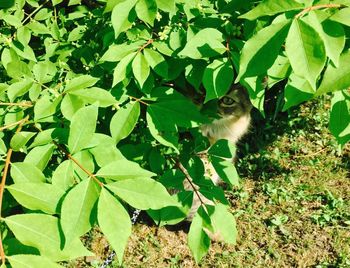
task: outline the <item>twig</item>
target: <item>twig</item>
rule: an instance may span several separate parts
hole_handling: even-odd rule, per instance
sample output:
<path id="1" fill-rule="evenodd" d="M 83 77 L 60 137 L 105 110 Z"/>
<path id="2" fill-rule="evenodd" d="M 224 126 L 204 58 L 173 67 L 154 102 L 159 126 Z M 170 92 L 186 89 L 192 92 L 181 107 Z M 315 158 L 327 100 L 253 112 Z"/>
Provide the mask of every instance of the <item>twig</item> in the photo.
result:
<path id="1" fill-rule="evenodd" d="M 138 52 L 140 52 L 145 49 L 148 45 L 152 44 L 154 40 L 153 39 L 149 39 L 146 43 L 139 48 Z"/>
<path id="2" fill-rule="evenodd" d="M 135 100 L 136 100 L 136 101 L 141 103 L 147 106 L 149 106 L 149 104 L 145 102 L 138 98 L 131 96 L 128 97 Z"/>
<path id="3" fill-rule="evenodd" d="M 0 218 L 2 217 L 1 215 L 2 209 L 2 205 L 4 190 L 6 182 L 6 179 L 10 163 L 11 157 L 13 150 L 12 148 L 9 148 L 7 154 L 4 168 L 0 186 Z M 3 265 L 5 262 L 5 253 L 3 248 L 2 239 L 0 241 L 0 255 L 2 263 Z M 16 133 L 19 133 L 21 131 L 23 124 L 29 119 L 29 115 L 22 120 L 20 122 L 18 127 L 16 131 Z"/>
<path id="4" fill-rule="evenodd" d="M 295 16 L 295 18 L 299 18 L 305 14 L 313 10 L 315 10 L 325 8 L 339 8 L 345 6 L 341 4 L 320 4 L 322 5 L 317 5 L 309 7 L 308 7 L 304 9 L 299 13 Z"/>
<path id="5" fill-rule="evenodd" d="M 27 101 L 28 102 L 12 103 L 8 103 L 0 102 L 0 106 L 18 106 L 27 107 L 31 107 L 34 105 L 31 102 Z"/>
<path id="6" fill-rule="evenodd" d="M 22 25 L 29 19 L 38 11 L 48 2 L 50 1 L 48 0 L 46 1 L 42 4 L 40 5 L 33 11 L 23 20 Z"/>
<path id="7" fill-rule="evenodd" d="M 29 120 L 26 118 L 23 119 L 18 121 L 4 126 L 2 127 L 0 127 L 0 131 L 2 131 L 6 129 L 10 128 L 17 125 L 21 125 L 27 121 Z"/>
<path id="8" fill-rule="evenodd" d="M 98 183 L 100 187 L 103 187 L 105 185 L 102 182 L 97 179 L 97 177 L 88 170 L 73 157 L 72 156 L 66 149 L 55 141 L 53 141 L 53 142 L 59 150 L 60 150 L 65 154 L 67 158 L 71 160 L 82 170 L 90 177 L 92 178 Z"/>
<path id="9" fill-rule="evenodd" d="M 189 183 L 191 187 L 192 187 L 194 192 L 197 196 L 204 210 L 208 213 L 205 206 L 205 202 L 202 199 L 198 191 L 192 181 L 193 181 L 192 177 L 191 176 L 188 172 L 186 168 L 184 167 L 180 161 L 176 161 L 176 165 L 185 176 L 185 178 Z"/>

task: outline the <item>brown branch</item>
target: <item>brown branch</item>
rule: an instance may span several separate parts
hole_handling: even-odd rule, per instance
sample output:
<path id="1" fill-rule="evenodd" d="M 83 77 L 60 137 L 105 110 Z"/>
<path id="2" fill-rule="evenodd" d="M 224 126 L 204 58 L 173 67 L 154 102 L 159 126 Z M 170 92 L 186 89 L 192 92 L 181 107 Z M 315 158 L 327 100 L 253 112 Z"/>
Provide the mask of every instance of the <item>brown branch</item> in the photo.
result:
<path id="1" fill-rule="evenodd" d="M 194 192 L 197 196 L 204 210 L 208 213 L 205 206 L 205 203 L 202 199 L 198 191 L 192 181 L 194 181 L 193 180 L 191 176 L 188 172 L 186 168 L 184 167 L 180 161 L 176 161 L 175 165 L 176 165 L 185 176 L 185 179 L 188 181 Z"/>
<path id="2" fill-rule="evenodd" d="M 27 107 L 31 107 L 34 105 L 31 102 L 27 101 L 23 102 L 17 103 L 10 103 L 0 102 L 0 106 L 18 106 Z"/>
<path id="3" fill-rule="evenodd" d="M 102 182 L 97 179 L 97 177 L 88 170 L 72 156 L 66 149 L 55 141 L 53 141 L 57 148 L 65 154 L 67 158 L 71 160 L 82 170 L 90 177 L 94 179 L 98 184 L 101 187 L 105 186 L 104 185 Z"/>
<path id="4" fill-rule="evenodd" d="M 25 21 L 26 23 L 28 19 L 29 19 L 37 12 L 47 3 L 50 1 L 48 0 L 46 1 L 42 4 L 40 5 L 32 12 L 23 20 L 22 25 L 24 25 Z"/>
<path id="5" fill-rule="evenodd" d="M 299 13 L 295 16 L 295 18 L 299 18 L 305 14 L 311 11 L 324 8 L 339 8 L 345 6 L 341 4 L 320 4 L 322 5 L 317 5 L 309 7 L 308 7 L 304 9 Z"/>
<path id="6" fill-rule="evenodd" d="M 149 104 L 145 102 L 138 98 L 131 96 L 128 97 L 131 99 L 137 100 L 136 101 L 141 103 L 147 106 L 149 106 Z"/>
<path id="7" fill-rule="evenodd" d="M 23 119 L 18 121 L 4 126 L 2 127 L 0 127 L 0 131 L 2 131 L 6 129 L 10 128 L 17 125 L 21 125 L 25 123 L 25 122 L 29 120 L 26 118 Z"/>
<path id="8" fill-rule="evenodd" d="M 4 190 L 6 182 L 6 179 L 9 168 L 11 157 L 13 150 L 14 149 L 10 148 L 9 149 L 7 153 L 5 164 L 1 181 L 0 188 L 0 218 L 2 217 L 1 215 L 2 209 L 2 205 Z M 5 262 L 5 253 L 3 248 L 2 239 L 0 239 L 0 255 L 2 263 L 3 265 Z M 22 120 L 20 122 L 18 127 L 16 131 L 16 133 L 19 133 L 21 131 L 23 124 L 29 119 L 29 115 Z"/>
<path id="9" fill-rule="evenodd" d="M 146 42 L 148 43 L 146 43 L 139 48 L 138 52 L 140 52 L 145 49 L 148 45 L 152 44 L 154 40 L 152 39 L 150 39 Z"/>

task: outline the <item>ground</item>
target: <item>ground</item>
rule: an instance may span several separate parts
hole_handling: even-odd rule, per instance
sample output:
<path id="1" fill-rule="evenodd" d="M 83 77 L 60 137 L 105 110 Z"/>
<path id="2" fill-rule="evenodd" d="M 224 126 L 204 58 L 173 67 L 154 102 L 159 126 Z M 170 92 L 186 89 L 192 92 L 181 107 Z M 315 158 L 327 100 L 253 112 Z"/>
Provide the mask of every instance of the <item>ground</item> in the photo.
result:
<path id="1" fill-rule="evenodd" d="M 235 246 L 218 243 L 212 243 L 209 254 L 197 265 L 194 261 L 187 246 L 187 236 L 184 230 L 171 230 L 150 225 L 143 216 L 135 226 L 126 251 L 123 267 L 318 267 L 350 267 L 350 148 L 349 144 L 341 151 L 327 128 L 330 105 L 328 98 L 308 103 L 287 113 L 279 115 L 273 120 L 265 120 L 256 115 L 250 134 L 241 142 L 237 167 L 241 177 L 241 187 L 225 192 L 232 205 L 232 212 L 236 215 L 239 240 Z M 94 229 L 86 241 L 87 245 L 96 253 L 96 257 L 79 260 L 69 264 L 70 267 L 98 267 L 109 254 L 108 244 L 103 235 Z M 115 260 L 110 267 L 119 267 Z"/>

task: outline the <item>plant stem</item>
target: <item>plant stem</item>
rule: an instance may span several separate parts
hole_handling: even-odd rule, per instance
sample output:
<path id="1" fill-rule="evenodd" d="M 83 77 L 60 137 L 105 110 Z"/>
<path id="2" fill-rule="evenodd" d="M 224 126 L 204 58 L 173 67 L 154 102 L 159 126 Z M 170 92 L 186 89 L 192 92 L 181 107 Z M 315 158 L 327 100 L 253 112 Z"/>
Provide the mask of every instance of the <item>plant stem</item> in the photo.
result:
<path id="1" fill-rule="evenodd" d="M 28 101 L 28 102 L 12 103 L 6 103 L 0 102 L 0 106 L 17 106 L 28 107 L 32 107 L 33 105 L 32 103 Z"/>
<path id="2" fill-rule="evenodd" d="M 2 217 L 1 213 L 2 211 L 2 205 L 4 190 L 6 182 L 6 179 L 9 168 L 11 157 L 13 150 L 12 148 L 9 148 L 7 154 L 4 168 L 0 186 L 0 220 Z M 2 263 L 3 265 L 5 262 L 5 255 L 2 242 L 2 239 L 0 239 L 0 255 Z M 29 116 L 26 117 L 20 121 L 19 120 L 19 125 L 16 131 L 16 133 L 19 133 L 21 130 L 23 125 L 29 118 Z"/>
<path id="3" fill-rule="evenodd" d="M 66 149 L 55 141 L 53 141 L 57 148 L 65 154 L 67 158 L 71 160 L 82 170 L 90 177 L 94 179 L 98 184 L 101 187 L 105 186 L 104 185 L 102 182 L 97 179 L 97 177 L 88 170 L 72 156 Z"/>
<path id="4" fill-rule="evenodd" d="M 2 131 L 6 129 L 10 128 L 17 125 L 22 125 L 27 121 L 29 120 L 27 118 L 23 118 L 25 119 L 22 119 L 16 122 L 12 123 L 8 125 L 6 125 L 0 128 L 0 131 Z"/>
<path id="5" fill-rule="evenodd" d="M 38 11 L 48 2 L 50 1 L 48 0 L 44 2 L 44 3 L 39 6 L 32 12 L 23 20 L 22 25 L 29 19 Z"/>
<path id="6" fill-rule="evenodd" d="M 295 18 L 299 18 L 305 14 L 313 10 L 315 10 L 325 8 L 339 8 L 344 6 L 341 4 L 320 4 L 322 5 L 317 5 L 309 7 L 308 7 L 304 9 L 299 13 L 295 16 Z"/>
<path id="7" fill-rule="evenodd" d="M 140 52 L 145 49 L 148 45 L 152 44 L 154 40 L 153 39 L 149 39 L 146 43 L 139 48 L 138 52 Z"/>
<path id="8" fill-rule="evenodd" d="M 140 99 L 129 95 L 129 98 L 136 100 L 136 101 L 141 103 L 147 106 L 149 106 L 149 104 L 145 102 Z"/>

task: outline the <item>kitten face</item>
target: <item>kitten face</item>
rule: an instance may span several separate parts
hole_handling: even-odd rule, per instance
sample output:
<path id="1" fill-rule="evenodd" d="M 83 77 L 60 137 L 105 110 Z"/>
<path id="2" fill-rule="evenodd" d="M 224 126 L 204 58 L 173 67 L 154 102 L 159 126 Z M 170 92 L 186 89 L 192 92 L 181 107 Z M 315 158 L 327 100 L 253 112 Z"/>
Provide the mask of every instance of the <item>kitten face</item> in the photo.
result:
<path id="1" fill-rule="evenodd" d="M 218 113 L 219 113 L 221 117 L 229 117 L 229 116 L 238 118 L 245 114 L 248 114 L 252 108 L 252 104 L 251 104 L 247 93 L 244 88 L 243 88 L 239 85 L 233 85 L 233 86 L 229 92 L 223 97 L 219 100 L 218 105 Z"/>

